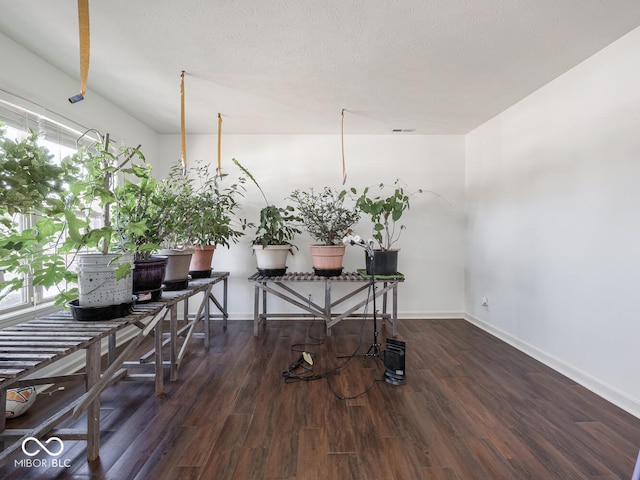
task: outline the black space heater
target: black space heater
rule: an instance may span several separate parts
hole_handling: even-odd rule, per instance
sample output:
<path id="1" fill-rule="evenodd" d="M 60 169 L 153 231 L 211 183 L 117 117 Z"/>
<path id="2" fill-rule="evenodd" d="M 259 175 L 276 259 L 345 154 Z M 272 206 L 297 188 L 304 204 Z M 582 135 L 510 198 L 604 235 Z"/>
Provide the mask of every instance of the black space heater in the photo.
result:
<path id="1" fill-rule="evenodd" d="M 393 385 L 406 385 L 405 362 L 406 343 L 405 342 L 393 339 L 387 339 L 385 350 L 383 352 L 383 361 L 386 368 L 384 376 L 385 383 L 386 382 Z"/>

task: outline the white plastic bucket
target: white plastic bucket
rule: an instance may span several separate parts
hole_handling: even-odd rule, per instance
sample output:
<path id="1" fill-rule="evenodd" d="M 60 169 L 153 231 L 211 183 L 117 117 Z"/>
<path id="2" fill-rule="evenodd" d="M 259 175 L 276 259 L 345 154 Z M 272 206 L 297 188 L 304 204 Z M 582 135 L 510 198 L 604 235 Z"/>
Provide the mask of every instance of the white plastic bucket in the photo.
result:
<path id="1" fill-rule="evenodd" d="M 85 307 L 100 307 L 132 302 L 133 278 L 131 274 L 120 280 L 116 280 L 115 271 L 119 265 L 129 262 L 134 269 L 133 259 L 132 255 L 102 254 L 83 254 L 78 256 L 76 269 L 78 274 L 79 305 Z"/>
<path id="2" fill-rule="evenodd" d="M 269 245 L 264 247 L 261 245 L 254 245 L 253 248 L 256 256 L 257 266 L 258 270 L 267 270 L 286 269 L 286 262 L 289 254 L 292 247 L 288 245 Z"/>

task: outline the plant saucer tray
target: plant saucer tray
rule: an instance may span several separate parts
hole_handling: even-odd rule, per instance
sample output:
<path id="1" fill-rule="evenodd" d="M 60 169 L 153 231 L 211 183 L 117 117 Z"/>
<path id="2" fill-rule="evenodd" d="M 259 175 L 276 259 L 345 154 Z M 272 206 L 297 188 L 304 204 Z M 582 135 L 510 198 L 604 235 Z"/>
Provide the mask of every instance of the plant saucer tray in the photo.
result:
<path id="1" fill-rule="evenodd" d="M 377 280 L 389 280 L 404 279 L 404 275 L 400 272 L 396 272 L 396 273 L 389 275 L 374 275 L 373 277 Z M 365 278 L 371 278 L 371 275 L 367 273 L 366 269 L 357 269 L 357 273 L 361 276 Z"/>
<path id="2" fill-rule="evenodd" d="M 213 269 L 210 269 L 206 270 L 190 270 L 189 273 L 192 279 L 209 278 L 210 278 L 213 271 Z"/>
<path id="3" fill-rule="evenodd" d="M 132 313 L 134 304 L 133 298 L 131 302 L 130 302 L 109 306 L 101 306 L 97 307 L 93 306 L 80 306 L 77 299 L 68 303 L 72 313 L 72 318 L 77 321 L 105 321 L 123 317 Z"/>

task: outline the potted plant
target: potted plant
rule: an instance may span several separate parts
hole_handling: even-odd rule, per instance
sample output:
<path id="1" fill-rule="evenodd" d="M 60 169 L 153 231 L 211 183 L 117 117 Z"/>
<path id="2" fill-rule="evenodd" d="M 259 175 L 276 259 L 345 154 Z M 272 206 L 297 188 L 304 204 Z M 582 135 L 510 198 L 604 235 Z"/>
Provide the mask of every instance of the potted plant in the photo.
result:
<path id="1" fill-rule="evenodd" d="M 373 194 L 370 187 L 366 187 L 361 194 L 357 197 L 356 204 L 361 212 L 368 215 L 373 224 L 372 238 L 377 242 L 378 248 L 374 251 L 373 260 L 366 262 L 367 275 L 392 275 L 398 272 L 398 249 L 393 248 L 406 226 L 398 223 L 404 212 L 410 208 L 410 198 L 417 193 L 422 193 L 421 189 L 411 193 L 406 192 L 398 178 L 393 185 L 378 184 L 380 194 Z M 357 195 L 356 189 L 352 188 L 350 193 Z"/>
<path id="2" fill-rule="evenodd" d="M 145 164 L 145 159 L 140 149 L 122 145 L 116 152 L 112 151 L 109 135 L 102 136 L 97 132 L 99 139 L 91 148 L 82 147 L 70 158 L 74 164 L 83 166 L 84 176 L 71 186 L 65 211 L 68 234 L 61 251 L 77 254 L 78 300 L 71 304 L 75 314 L 82 317 L 85 310 L 87 317 L 119 316 L 129 311 L 132 304 L 134 258 L 137 253 L 150 251 L 156 245 L 145 240 L 148 230 L 145 216 L 127 216 L 119 213 L 120 206 L 124 209 L 136 201 L 148 186 L 145 182 L 150 178 L 150 167 Z M 95 216 L 102 216 L 102 226 L 93 227 Z M 122 186 L 118 186 L 117 179 L 119 175 L 128 177 Z M 140 181 L 144 186 L 134 183 L 130 179 Z M 93 249 L 94 253 L 83 253 L 87 249 Z"/>
<path id="3" fill-rule="evenodd" d="M 293 249 L 297 247 L 291 243 L 295 236 L 301 232 L 295 225 L 303 220 L 294 214 L 295 208 L 289 205 L 282 207 L 270 204 L 264 192 L 252 174 L 235 159 L 232 160 L 256 186 L 260 192 L 265 202 L 265 206 L 260 211 L 260 220 L 257 227 L 254 238 L 251 242 L 256 257 L 258 272 L 266 276 L 277 276 L 286 273 L 286 261 L 289 254 L 293 255 Z"/>
<path id="4" fill-rule="evenodd" d="M 311 245 L 310 249 L 313 259 L 315 274 L 323 276 L 329 276 L 340 275 L 342 271 L 342 261 L 345 249 L 342 239 L 352 226 L 358 221 L 360 214 L 356 206 L 349 207 L 344 203 L 348 199 L 347 191 L 343 190 L 339 192 L 325 186 L 322 191 L 308 190 L 310 191 L 295 190 L 288 196 L 295 205 L 297 214 L 302 220 L 302 226 L 318 244 Z"/>
<path id="5" fill-rule="evenodd" d="M 165 290 L 182 290 L 188 287 L 190 264 L 194 249 L 187 245 L 189 241 L 185 227 L 186 220 L 190 215 L 191 210 L 194 206 L 191 200 L 192 190 L 190 178 L 183 172 L 181 161 L 172 166 L 168 176 L 157 184 L 153 198 L 153 202 L 157 209 L 160 218 L 159 231 L 160 242 L 162 249 L 158 251 L 158 255 L 167 256 L 167 263 L 163 281 Z"/>
<path id="6" fill-rule="evenodd" d="M 157 191 L 159 187 L 159 182 L 151 176 L 151 165 L 147 163 L 138 165 L 132 164 L 129 169 L 135 175 L 124 178 L 121 184 L 115 186 L 114 191 L 115 200 L 114 219 L 117 247 L 122 251 L 133 253 L 134 258 L 133 283 L 133 293 L 136 297 L 138 302 L 158 300 L 161 296 L 162 288 L 168 257 L 153 254 L 159 250 L 163 234 L 163 226 L 170 214 L 170 209 L 163 209 L 157 198 Z M 142 154 L 138 151 L 138 156 L 144 161 Z"/>
<path id="7" fill-rule="evenodd" d="M 215 248 L 219 246 L 229 247 L 231 243 L 237 243 L 247 227 L 251 225 L 244 219 L 237 219 L 235 215 L 240 206 L 238 198 L 244 196 L 246 178 L 240 177 L 231 184 L 224 186 L 225 176 L 217 174 L 211 176 L 208 165 L 200 162 L 193 171 L 200 182 L 200 187 L 192 187 L 190 199 L 191 205 L 186 222 L 186 235 L 194 249 L 190 267 L 190 273 L 194 278 L 203 277 L 209 277 L 211 273 L 211 262 Z"/>

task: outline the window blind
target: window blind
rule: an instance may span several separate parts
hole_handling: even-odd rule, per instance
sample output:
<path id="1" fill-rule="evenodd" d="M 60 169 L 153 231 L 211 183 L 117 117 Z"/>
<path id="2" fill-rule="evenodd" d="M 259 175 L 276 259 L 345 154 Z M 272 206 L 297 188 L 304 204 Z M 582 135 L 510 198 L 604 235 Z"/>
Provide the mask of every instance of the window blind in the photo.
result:
<path id="1" fill-rule="evenodd" d="M 0 98 L 0 122 L 25 132 L 33 131 L 38 132 L 45 139 L 74 149 L 82 145 L 87 146 L 92 145 L 96 140 L 96 135 L 86 135 L 78 142 L 79 138 L 86 129 L 82 127 L 73 128 L 65 125 L 49 117 L 45 114 L 35 112 Z M 54 113 L 49 115 L 53 117 Z"/>

